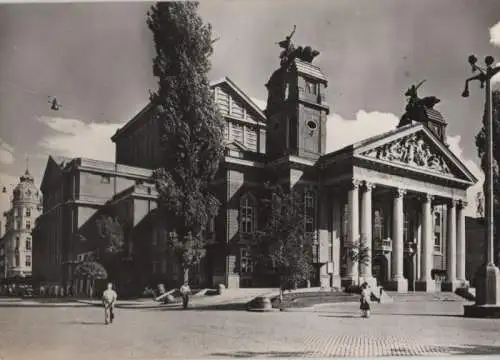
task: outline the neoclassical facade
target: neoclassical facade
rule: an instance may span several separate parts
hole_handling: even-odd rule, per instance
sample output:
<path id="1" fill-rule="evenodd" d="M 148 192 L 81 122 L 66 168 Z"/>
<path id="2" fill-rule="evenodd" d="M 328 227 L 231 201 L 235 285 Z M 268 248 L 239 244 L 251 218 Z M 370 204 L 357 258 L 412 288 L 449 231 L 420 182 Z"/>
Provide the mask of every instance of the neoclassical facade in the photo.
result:
<path id="1" fill-rule="evenodd" d="M 211 188 L 222 204 L 219 215 L 211 220 L 207 234 L 207 255 L 193 273 L 193 281 L 210 287 L 222 283 L 231 288 L 250 286 L 276 286 L 278 278 L 274 272 L 254 266 L 251 249 L 255 232 L 264 223 L 259 211 L 264 182 L 271 182 L 304 194 L 306 230 L 315 234 L 316 241 L 312 244 L 315 272 L 312 284 L 325 287 L 338 287 L 365 281 L 403 292 L 414 289 L 425 291 L 452 290 L 465 283 L 465 238 L 464 211 L 467 189 L 477 181 L 468 169 L 449 149 L 446 143 L 446 121 L 434 107 L 439 100 L 432 97 L 421 99 L 413 91 L 398 128 L 326 154 L 326 124 L 330 110 L 326 101 L 327 77 L 311 60 L 315 57 L 305 54 L 284 59 L 267 83 L 268 97 L 266 109 L 260 109 L 229 77 L 212 83 L 211 88 L 215 103 L 224 119 L 226 154 Z M 86 159 L 64 159 L 53 157 L 49 159 L 42 184 L 45 211 L 37 224 L 38 274 L 48 282 L 68 286 L 74 284 L 73 266 L 94 251 L 91 241 L 85 241 L 93 236 L 94 223 L 100 212 L 112 209 L 127 223 L 125 260 L 127 265 L 118 284 L 123 287 L 132 284 L 138 288 L 160 282 L 177 286 L 181 278 L 174 260 L 166 250 L 172 224 L 156 215 L 158 194 L 150 178 L 153 170 L 161 165 L 161 147 L 154 105 L 149 104 L 111 137 L 116 146 L 116 164 Z M 357 263 L 349 254 L 360 249 L 369 254 Z"/>

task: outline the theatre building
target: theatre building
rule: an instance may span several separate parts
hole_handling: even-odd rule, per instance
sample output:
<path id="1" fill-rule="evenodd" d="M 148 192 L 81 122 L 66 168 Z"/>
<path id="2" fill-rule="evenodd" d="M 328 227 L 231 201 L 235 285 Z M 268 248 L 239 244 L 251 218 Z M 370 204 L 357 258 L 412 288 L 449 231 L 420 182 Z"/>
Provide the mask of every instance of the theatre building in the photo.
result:
<path id="1" fill-rule="evenodd" d="M 446 143 L 446 122 L 434 106 L 439 101 L 432 97 L 420 99 L 414 91 L 398 126 L 393 130 L 326 154 L 326 122 L 330 107 L 325 101 L 327 78 L 310 58 L 298 56 L 290 59 L 273 73 L 266 85 L 268 92 L 267 109 L 263 111 L 227 77 L 211 85 L 215 101 L 226 122 L 225 132 L 226 154 L 212 189 L 222 203 L 218 217 L 212 220 L 207 236 L 210 241 L 206 257 L 194 272 L 193 281 L 209 286 L 222 283 L 231 288 L 276 285 L 272 275 L 259 273 L 253 265 L 250 248 L 254 233 L 259 227 L 259 199 L 264 181 L 271 181 L 303 193 L 305 202 L 306 228 L 317 235 L 313 250 L 316 275 L 312 283 L 326 287 L 338 287 L 365 281 L 403 292 L 452 290 L 466 283 L 465 205 L 466 190 L 477 181 L 468 169 L 449 149 Z M 149 105 L 112 136 L 116 146 L 116 164 L 84 159 L 49 159 L 42 187 L 45 213 L 38 219 L 37 245 L 48 244 L 59 253 L 35 259 L 34 270 L 39 269 L 48 283 L 77 286 L 73 275 L 74 265 L 94 250 L 75 234 L 91 235 L 92 222 L 103 209 L 114 208 L 128 224 L 126 234 L 127 271 L 120 283 L 128 282 L 140 286 L 157 281 L 174 284 L 182 278 L 178 267 L 165 249 L 172 225 L 155 215 L 157 196 L 156 188 L 149 180 L 153 169 L 161 165 L 158 125 L 152 116 L 155 107 Z M 352 261 L 346 250 L 353 243 L 370 248 L 372 256 L 361 264 Z"/>

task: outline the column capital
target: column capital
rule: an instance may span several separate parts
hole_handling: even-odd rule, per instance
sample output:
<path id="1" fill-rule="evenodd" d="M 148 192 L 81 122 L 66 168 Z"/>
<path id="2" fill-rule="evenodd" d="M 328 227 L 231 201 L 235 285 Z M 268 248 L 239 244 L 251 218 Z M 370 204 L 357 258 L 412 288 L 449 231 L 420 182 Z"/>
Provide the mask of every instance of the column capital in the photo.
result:
<path id="1" fill-rule="evenodd" d="M 449 199 L 447 203 L 447 207 L 449 208 L 452 207 L 456 207 L 460 205 L 459 202 L 459 200 L 455 199 Z"/>
<path id="2" fill-rule="evenodd" d="M 398 188 L 396 190 L 395 188 L 394 194 L 396 198 L 399 198 L 404 196 L 407 192 L 407 190 L 406 189 Z"/>
<path id="3" fill-rule="evenodd" d="M 468 206 L 468 202 L 464 200 L 456 200 L 457 202 L 458 209 L 462 210 L 466 208 Z"/>
<path id="4" fill-rule="evenodd" d="M 373 189 L 377 186 L 373 183 L 368 181 L 364 181 L 365 190 L 368 191 L 374 190 Z"/>
<path id="5" fill-rule="evenodd" d="M 424 203 L 431 202 L 434 200 L 434 196 L 430 194 L 422 194 L 421 198 Z"/>
<path id="6" fill-rule="evenodd" d="M 363 181 L 358 179 L 352 179 L 350 184 L 349 185 L 350 190 L 360 189 L 358 188 L 362 185 Z"/>

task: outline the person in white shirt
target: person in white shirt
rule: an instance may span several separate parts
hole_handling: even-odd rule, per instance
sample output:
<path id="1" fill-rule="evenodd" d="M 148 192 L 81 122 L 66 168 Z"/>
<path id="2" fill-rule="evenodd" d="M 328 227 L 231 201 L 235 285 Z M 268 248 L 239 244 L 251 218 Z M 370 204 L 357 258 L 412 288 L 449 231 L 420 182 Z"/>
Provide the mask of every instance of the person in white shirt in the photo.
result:
<path id="1" fill-rule="evenodd" d="M 114 306 L 116 302 L 117 298 L 117 293 L 113 290 L 113 286 L 112 283 L 108 283 L 107 288 L 103 293 L 102 299 L 103 301 L 105 312 L 105 323 L 106 325 L 113 322 L 115 316 L 114 313 Z"/>
<path id="2" fill-rule="evenodd" d="M 182 297 L 183 307 L 185 309 L 188 307 L 189 297 L 191 290 L 187 282 L 185 282 L 180 288 L 180 292 Z"/>
<path id="3" fill-rule="evenodd" d="M 370 315 L 371 290 L 369 286 L 366 282 L 364 283 L 363 283 L 361 287 L 360 302 L 360 307 L 362 314 L 361 316 L 364 318 L 368 318 Z"/>

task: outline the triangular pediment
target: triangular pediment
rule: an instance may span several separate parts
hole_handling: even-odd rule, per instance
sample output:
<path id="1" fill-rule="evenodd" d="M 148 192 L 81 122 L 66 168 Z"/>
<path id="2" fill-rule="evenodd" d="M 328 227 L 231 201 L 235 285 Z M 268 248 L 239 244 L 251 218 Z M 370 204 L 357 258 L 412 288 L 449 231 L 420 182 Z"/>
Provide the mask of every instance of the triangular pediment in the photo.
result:
<path id="1" fill-rule="evenodd" d="M 261 108 L 229 78 L 226 77 L 218 81 L 211 83 L 211 88 L 214 92 L 214 96 L 215 102 L 223 116 L 228 116 L 248 122 L 257 124 L 260 123 L 265 123 L 266 117 Z"/>
<path id="2" fill-rule="evenodd" d="M 399 167 L 403 167 L 410 171 L 420 172 L 441 177 L 463 181 L 473 184 L 478 181 L 474 176 L 460 160 L 449 149 L 449 148 L 438 139 L 422 124 L 409 125 L 381 135 L 368 139 L 361 143 L 356 144 L 354 148 L 354 153 L 355 157 L 366 159 L 388 165 Z"/>

